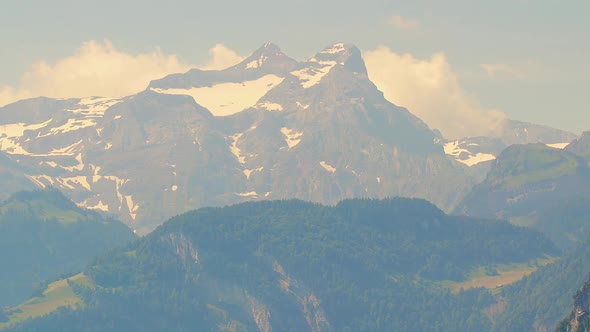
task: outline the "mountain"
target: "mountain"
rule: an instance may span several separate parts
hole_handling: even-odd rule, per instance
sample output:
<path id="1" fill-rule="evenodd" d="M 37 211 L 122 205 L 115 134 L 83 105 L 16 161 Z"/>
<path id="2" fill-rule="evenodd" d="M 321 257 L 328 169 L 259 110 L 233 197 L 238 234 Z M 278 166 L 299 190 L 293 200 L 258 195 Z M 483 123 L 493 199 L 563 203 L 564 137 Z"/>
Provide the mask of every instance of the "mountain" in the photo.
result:
<path id="1" fill-rule="evenodd" d="M 542 144 L 531 144 L 527 145 L 513 145 L 504 150 L 494 162 L 485 180 L 480 184 L 476 185 L 458 206 L 455 213 L 478 217 L 507 219 L 514 223 L 534 227 L 544 232 L 564 249 L 573 247 L 575 243 L 583 238 L 588 227 L 584 219 L 590 197 L 590 170 L 585 160 L 568 151 L 548 147 Z"/>
<path id="2" fill-rule="evenodd" d="M 573 133 L 545 126 L 514 120 L 507 120 L 500 133 L 500 137 L 506 145 L 521 144 L 526 144 L 541 143 L 548 144 L 561 148 L 573 141 L 577 137 Z"/>
<path id="3" fill-rule="evenodd" d="M 35 287 L 41 287 L 43 281 L 82 269 L 88 260 L 134 238 L 132 232 L 122 223 L 101 217 L 97 212 L 81 209 L 55 189 L 46 189 L 39 191 L 16 193 L 0 205 L 0 264 L 2 271 L 0 278 L 0 306 L 15 305 L 28 297 Z"/>
<path id="4" fill-rule="evenodd" d="M 346 200 L 334 206 L 324 206 L 295 200 L 285 201 L 251 202 L 222 208 L 204 208 L 175 217 L 141 239 L 98 258 L 88 265 L 82 274 L 52 283 L 45 292 L 47 298 L 54 296 L 53 289 L 66 288 L 74 308 L 57 310 L 54 314 L 16 325 L 6 331 L 128 331 L 249 330 L 320 331 L 463 330 L 472 330 L 476 326 L 492 326 L 482 309 L 496 303 L 487 291 L 479 289 L 451 293 L 445 285 L 471 280 L 471 272 L 485 268 L 493 270 L 500 265 L 525 264 L 558 252 L 551 242 L 538 232 L 503 222 L 448 216 L 428 202 L 415 199 L 390 199 L 386 200 Z M 44 303 L 44 298 L 33 298 L 31 302 Z M 6 315 L 11 319 L 15 313 L 8 311 Z"/>
<path id="5" fill-rule="evenodd" d="M 500 132 L 495 136 L 490 136 L 468 137 L 457 140 L 440 140 L 446 154 L 460 163 L 468 167 L 466 170 L 469 175 L 474 176 L 479 183 L 484 180 L 485 176 L 490 169 L 490 161 L 495 160 L 498 155 L 507 147 L 514 144 L 527 144 L 542 143 L 554 148 L 564 148 L 571 142 L 576 139 L 576 135 L 569 132 L 545 126 L 507 119 L 505 120 Z"/>
<path id="6" fill-rule="evenodd" d="M 344 198 L 405 196 L 426 198 L 447 210 L 454 206 L 474 183 L 458 163 L 446 156 L 441 145 L 435 142 L 438 135 L 407 110 L 391 104 L 369 79 L 360 51 L 352 45 L 337 43 L 326 48 L 307 60 L 298 62 L 288 57 L 275 45 L 267 43 L 242 62 L 224 70 L 193 70 L 152 81 L 145 91 L 123 98 L 91 98 L 57 100 L 42 98 L 25 100 L 0 108 L 0 148 L 19 168 L 25 177 L 39 186 L 53 186 L 60 189 L 81 206 L 115 215 L 139 233 L 147 233 L 172 215 L 203 206 L 219 206 L 251 200 L 295 198 L 333 204 Z"/>
<path id="7" fill-rule="evenodd" d="M 590 163 L 590 131 L 585 131 L 580 137 L 569 144 L 565 149 L 582 157 Z"/>
<path id="8" fill-rule="evenodd" d="M 0 193 L 0 202 L 10 197 L 10 194 L 14 192 L 37 189 L 38 187 L 33 181 L 28 178 L 21 166 L 17 162 L 12 160 L 8 155 L 0 152 L 0 181 L 3 189 Z"/>

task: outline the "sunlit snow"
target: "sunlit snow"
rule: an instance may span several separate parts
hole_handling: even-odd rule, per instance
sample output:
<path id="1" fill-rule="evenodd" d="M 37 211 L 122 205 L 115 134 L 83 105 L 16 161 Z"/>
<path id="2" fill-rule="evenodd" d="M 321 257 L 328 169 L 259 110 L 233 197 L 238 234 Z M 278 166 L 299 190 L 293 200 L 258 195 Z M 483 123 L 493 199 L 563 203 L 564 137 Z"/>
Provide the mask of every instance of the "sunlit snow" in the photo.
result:
<path id="1" fill-rule="evenodd" d="M 336 170 L 337 169 L 332 166 L 328 164 L 324 161 L 320 161 L 319 163 L 321 167 L 325 169 L 327 171 L 333 173 L 335 173 Z"/>
<path id="2" fill-rule="evenodd" d="M 51 156 L 72 156 L 79 152 L 81 149 L 80 144 L 81 146 L 82 140 L 79 140 L 79 141 L 68 146 L 61 148 L 52 150 L 48 155 Z"/>
<path id="3" fill-rule="evenodd" d="M 231 143 L 230 149 L 232 153 L 236 158 L 240 164 L 245 164 L 245 156 L 242 155 L 240 150 L 237 146 L 239 140 L 243 134 L 244 133 L 238 133 L 232 136 L 231 135 L 232 141 L 232 145 Z"/>
<path id="4" fill-rule="evenodd" d="M 546 146 L 553 148 L 559 149 L 563 149 L 569 145 L 571 143 L 553 143 L 549 144 L 546 144 Z"/>
<path id="5" fill-rule="evenodd" d="M 334 61 L 319 61 L 317 67 L 313 66 L 291 72 L 292 75 L 296 77 L 301 81 L 300 83 L 303 88 L 309 88 L 319 83 L 322 78 L 338 63 Z"/>
<path id="6" fill-rule="evenodd" d="M 259 195 L 254 191 L 250 192 L 238 193 L 234 193 L 239 196 L 246 197 L 256 197 Z"/>
<path id="7" fill-rule="evenodd" d="M 139 208 L 139 206 L 136 202 L 135 204 L 131 195 L 124 195 L 128 209 L 129 214 L 134 221 L 136 219 L 137 211 Z"/>
<path id="8" fill-rule="evenodd" d="M 251 174 L 254 172 L 259 172 L 263 170 L 265 168 L 263 167 L 258 167 L 260 168 L 252 169 L 247 169 L 243 170 L 243 172 L 247 179 L 249 179 Z"/>
<path id="9" fill-rule="evenodd" d="M 96 126 L 96 118 L 75 119 L 69 118 L 66 123 L 62 125 L 57 127 L 51 128 L 49 134 L 39 136 L 44 137 L 49 135 L 53 135 L 78 130 L 89 127 Z"/>
<path id="10" fill-rule="evenodd" d="M 80 99 L 82 100 L 76 105 L 83 106 L 83 107 L 76 109 L 67 109 L 66 111 L 77 114 L 81 114 L 90 117 L 102 117 L 107 109 L 116 104 L 121 102 L 121 99 L 106 98 L 98 97 L 91 97 L 89 98 Z"/>
<path id="11" fill-rule="evenodd" d="M 283 111 L 283 107 L 281 104 L 269 102 L 263 102 L 255 105 L 256 108 L 259 109 L 264 109 L 268 111 Z"/>
<path id="12" fill-rule="evenodd" d="M 297 103 L 296 101 L 296 105 L 302 109 L 304 110 L 308 109 L 310 105 L 308 104 L 302 104 L 302 103 L 298 101 Z"/>
<path id="13" fill-rule="evenodd" d="M 266 56 L 262 55 L 256 60 L 254 60 L 246 64 L 246 69 L 255 69 L 261 67 L 264 62 L 268 59 Z"/>
<path id="14" fill-rule="evenodd" d="M 458 141 L 448 142 L 448 143 L 444 145 L 444 150 L 446 154 L 455 157 L 455 160 L 466 165 L 470 167 L 479 163 L 488 161 L 496 159 L 495 155 L 483 153 L 479 152 L 475 154 L 465 149 L 459 147 L 460 142 Z M 460 159 L 460 155 L 465 152 L 468 156 L 467 159 Z"/>
<path id="15" fill-rule="evenodd" d="M 166 89 L 152 88 L 153 91 L 165 94 L 184 95 L 188 95 L 193 97 L 197 103 L 205 107 L 215 116 L 224 116 L 234 114 L 253 106 L 271 89 L 282 82 L 284 78 L 273 75 L 266 75 L 256 80 L 237 83 L 222 83 L 208 87 L 203 87 L 187 89 Z"/>
<path id="16" fill-rule="evenodd" d="M 88 205 L 87 200 L 84 201 L 78 204 L 78 206 L 86 208 L 86 209 L 99 210 L 106 212 L 109 212 L 109 207 L 106 203 L 105 205 L 100 199 L 97 204 L 92 206 Z"/>
<path id="17" fill-rule="evenodd" d="M 281 133 L 285 136 L 285 140 L 289 148 L 290 149 L 297 145 L 301 140 L 302 135 L 303 137 L 303 132 L 296 132 L 295 130 L 284 127 L 282 128 L 281 129 Z"/>
<path id="18" fill-rule="evenodd" d="M 330 54 L 337 54 L 342 52 L 345 51 L 345 48 L 343 43 L 338 43 L 333 45 L 332 46 L 332 47 L 324 49 L 319 53 Z"/>
<path id="19" fill-rule="evenodd" d="M 23 123 L 19 123 L 9 124 L 0 125 L 0 150 L 6 152 L 10 154 L 32 155 L 22 147 L 18 142 L 18 141 L 23 135 L 26 130 L 37 130 L 42 128 L 48 125 L 52 120 L 50 119 L 43 123 L 27 125 Z"/>

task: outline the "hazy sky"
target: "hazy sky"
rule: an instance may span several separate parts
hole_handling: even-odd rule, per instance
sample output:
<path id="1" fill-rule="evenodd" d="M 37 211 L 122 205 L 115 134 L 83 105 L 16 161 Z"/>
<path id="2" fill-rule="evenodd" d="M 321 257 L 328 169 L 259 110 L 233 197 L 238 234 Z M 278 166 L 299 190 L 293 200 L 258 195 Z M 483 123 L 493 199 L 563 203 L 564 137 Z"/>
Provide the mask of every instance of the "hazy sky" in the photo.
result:
<path id="1" fill-rule="evenodd" d="M 2 45 L 0 56 L 0 105 L 14 99 L 42 94 L 55 97 L 110 93 L 123 94 L 171 71 L 181 71 L 193 66 L 217 67 L 237 61 L 268 41 L 276 43 L 292 58 L 303 60 L 329 44 L 341 41 L 356 44 L 370 59 L 368 64 L 371 75 L 394 103 L 417 109 L 416 114 L 423 115 L 432 127 L 445 111 L 463 114 L 473 107 L 487 121 L 502 113 L 510 118 L 545 124 L 578 132 L 590 128 L 590 109 L 587 102 L 590 80 L 590 0 L 556 1 L 510 0 L 482 1 L 464 0 L 448 1 L 432 0 L 396 1 L 368 0 L 362 1 L 336 0 L 165 1 L 3 0 L 0 12 L 0 38 Z M 437 100 L 444 105 L 437 109 Z"/>

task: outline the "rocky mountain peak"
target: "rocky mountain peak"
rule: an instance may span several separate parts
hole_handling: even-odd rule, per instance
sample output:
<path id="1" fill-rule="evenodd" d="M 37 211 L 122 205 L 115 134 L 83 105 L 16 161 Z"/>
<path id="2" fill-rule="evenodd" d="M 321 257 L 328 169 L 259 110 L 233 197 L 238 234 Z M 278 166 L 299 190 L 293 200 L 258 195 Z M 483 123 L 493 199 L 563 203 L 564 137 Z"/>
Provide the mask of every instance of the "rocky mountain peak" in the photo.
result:
<path id="1" fill-rule="evenodd" d="M 366 75 L 367 73 L 366 67 L 360 51 L 357 47 L 352 44 L 336 43 L 326 47 L 309 60 L 311 62 L 335 62 L 343 65 L 349 70 L 353 72 L 361 73 Z"/>
<path id="2" fill-rule="evenodd" d="M 281 51 L 280 47 L 273 43 L 267 42 L 255 51 L 248 57 L 233 68 L 242 69 L 253 70 L 261 68 L 268 69 L 291 70 L 297 63 L 297 61 L 289 57 Z"/>

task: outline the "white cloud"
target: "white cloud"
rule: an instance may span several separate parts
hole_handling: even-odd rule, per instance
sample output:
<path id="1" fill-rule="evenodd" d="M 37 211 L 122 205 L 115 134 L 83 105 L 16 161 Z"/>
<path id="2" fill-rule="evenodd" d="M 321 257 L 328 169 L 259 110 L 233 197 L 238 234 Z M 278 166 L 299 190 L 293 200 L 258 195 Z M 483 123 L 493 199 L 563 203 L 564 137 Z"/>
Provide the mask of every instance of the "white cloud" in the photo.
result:
<path id="1" fill-rule="evenodd" d="M 419 23 L 415 20 L 409 19 L 398 15 L 394 15 L 387 20 L 387 24 L 392 25 L 398 28 L 405 30 L 410 30 L 415 29 L 419 27 Z"/>
<path id="2" fill-rule="evenodd" d="M 44 96 L 56 98 L 67 98 L 93 96 L 121 97 L 139 92 L 146 88 L 151 80 L 161 78 L 172 73 L 185 72 L 191 68 L 198 67 L 205 69 L 220 69 L 231 65 L 239 61 L 241 57 L 223 45 L 217 44 L 209 50 L 210 60 L 202 66 L 196 66 L 181 62 L 175 55 L 165 54 L 159 48 L 147 53 L 134 54 L 126 53 L 117 49 L 108 41 L 101 42 L 89 41 L 82 44 L 76 53 L 52 63 L 40 61 L 30 66 L 27 72 L 22 76 L 18 86 L 14 87 L 8 86 L 0 87 L 0 106 L 25 98 Z"/>
<path id="3" fill-rule="evenodd" d="M 520 70 L 510 65 L 506 64 L 481 64 L 481 66 L 490 78 L 506 77 L 511 78 L 522 79 L 525 77 L 524 73 Z"/>
<path id="4" fill-rule="evenodd" d="M 453 71 L 444 54 L 438 53 L 426 60 L 418 59 L 409 54 L 401 55 L 397 54 L 386 47 L 381 46 L 374 50 L 365 52 L 364 56 L 370 77 L 380 90 L 384 92 L 385 97 L 393 103 L 404 107 L 424 121 L 432 128 L 440 130 L 446 138 L 457 138 L 469 136 L 490 135 L 498 135 L 505 118 L 504 112 L 483 108 L 476 98 L 467 95 L 460 85 L 456 75 Z"/>
<path id="5" fill-rule="evenodd" d="M 210 61 L 206 64 L 202 66 L 198 67 L 205 70 L 218 70 L 227 68 L 236 64 L 242 61 L 245 57 L 239 55 L 234 51 L 222 44 L 217 44 L 210 49 L 209 48 Z"/>

